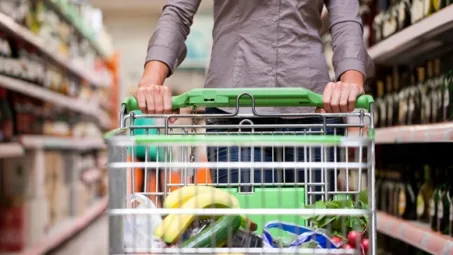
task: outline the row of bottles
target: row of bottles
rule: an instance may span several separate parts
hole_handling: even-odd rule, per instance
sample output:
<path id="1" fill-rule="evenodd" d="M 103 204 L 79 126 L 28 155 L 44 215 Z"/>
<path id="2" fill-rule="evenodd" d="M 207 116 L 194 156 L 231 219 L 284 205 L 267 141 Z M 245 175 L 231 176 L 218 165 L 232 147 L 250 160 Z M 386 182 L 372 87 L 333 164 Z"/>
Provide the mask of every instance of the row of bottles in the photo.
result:
<path id="1" fill-rule="evenodd" d="M 377 170 L 376 180 L 377 202 L 378 210 L 383 211 L 393 216 L 412 221 L 418 221 L 430 225 L 431 229 L 446 235 L 453 236 L 453 171 L 453 167 L 424 165 L 424 167 L 418 166 L 396 165 L 389 165 L 385 171 L 381 170 Z"/>
<path id="2" fill-rule="evenodd" d="M 423 19 L 453 3 L 453 0 L 377 0 L 375 3 L 376 15 L 374 16 L 372 28 L 374 35 L 374 43 L 377 43 L 382 40 L 409 26 L 418 22 Z"/>
<path id="3" fill-rule="evenodd" d="M 393 67 L 392 70 L 380 76 L 376 83 L 374 94 L 376 99 L 375 103 L 374 120 L 375 127 L 383 127 L 403 125 L 425 124 L 441 122 L 451 120 L 453 116 L 453 103 L 450 101 L 453 99 L 450 95 L 453 91 L 453 86 L 452 71 L 442 72 L 442 62 L 438 59 L 427 62 L 425 66 L 420 66 L 415 68 L 401 67 Z"/>

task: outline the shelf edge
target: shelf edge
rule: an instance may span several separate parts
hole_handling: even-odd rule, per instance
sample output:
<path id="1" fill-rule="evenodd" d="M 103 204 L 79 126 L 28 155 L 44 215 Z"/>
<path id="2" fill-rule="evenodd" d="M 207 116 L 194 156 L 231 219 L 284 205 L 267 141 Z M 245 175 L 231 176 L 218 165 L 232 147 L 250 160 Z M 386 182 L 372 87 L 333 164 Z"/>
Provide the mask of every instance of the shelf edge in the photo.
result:
<path id="1" fill-rule="evenodd" d="M 46 240 L 42 242 L 35 245 L 29 249 L 20 253 L 22 255 L 35 255 L 44 254 L 52 249 L 56 248 L 60 244 L 69 239 L 76 233 L 80 232 L 82 230 L 93 220 L 97 217 L 101 215 L 106 209 L 108 204 L 108 197 L 103 197 L 94 205 L 85 212 L 85 214 L 74 219 L 70 227 L 64 230 L 59 233 L 53 235 Z"/>
<path id="2" fill-rule="evenodd" d="M 377 212 L 377 231 L 391 237 L 402 241 L 426 252 L 438 255 L 449 254 L 453 254 L 453 238 L 451 238 L 416 225 L 416 223 L 397 218 L 389 215 L 383 212 Z M 437 241 L 437 245 L 433 244 Z M 438 247 L 440 245 L 443 247 Z"/>

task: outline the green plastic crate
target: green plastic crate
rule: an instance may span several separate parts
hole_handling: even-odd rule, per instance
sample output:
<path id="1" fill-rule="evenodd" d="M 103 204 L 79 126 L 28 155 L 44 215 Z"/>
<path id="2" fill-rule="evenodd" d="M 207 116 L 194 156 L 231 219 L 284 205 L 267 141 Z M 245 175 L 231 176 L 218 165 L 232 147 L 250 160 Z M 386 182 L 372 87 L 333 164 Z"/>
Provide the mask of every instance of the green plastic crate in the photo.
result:
<path id="1" fill-rule="evenodd" d="M 254 209 L 263 208 L 276 209 L 280 208 L 289 209 L 294 209 L 303 208 L 305 204 L 305 190 L 301 187 L 256 187 L 253 192 L 247 193 L 240 193 L 238 188 L 228 188 L 224 189 L 235 196 L 239 201 L 241 209 Z M 301 215 L 250 215 L 249 216 L 258 226 L 255 234 L 263 234 L 263 225 L 271 221 L 279 221 L 305 226 L 306 222 Z M 269 231 L 271 235 L 277 238 L 283 238 L 281 239 L 292 238 L 282 231 L 274 229 Z"/>

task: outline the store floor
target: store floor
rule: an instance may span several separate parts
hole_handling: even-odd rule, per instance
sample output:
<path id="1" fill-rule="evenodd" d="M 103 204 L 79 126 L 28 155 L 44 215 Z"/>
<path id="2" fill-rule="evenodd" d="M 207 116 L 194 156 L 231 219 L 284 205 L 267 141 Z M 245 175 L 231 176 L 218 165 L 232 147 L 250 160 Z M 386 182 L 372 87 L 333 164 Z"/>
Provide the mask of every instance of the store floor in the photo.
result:
<path id="1" fill-rule="evenodd" d="M 103 215 L 97 219 L 81 232 L 65 243 L 56 250 L 50 253 L 52 255 L 77 255 L 81 254 L 86 255 L 97 255 L 108 254 L 108 215 Z"/>

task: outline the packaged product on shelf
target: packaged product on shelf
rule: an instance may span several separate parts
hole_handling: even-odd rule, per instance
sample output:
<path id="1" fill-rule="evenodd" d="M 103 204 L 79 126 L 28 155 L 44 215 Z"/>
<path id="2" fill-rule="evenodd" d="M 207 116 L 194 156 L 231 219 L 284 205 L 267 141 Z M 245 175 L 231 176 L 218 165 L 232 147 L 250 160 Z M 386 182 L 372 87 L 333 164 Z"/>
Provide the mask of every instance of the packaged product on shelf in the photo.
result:
<path id="1" fill-rule="evenodd" d="M 386 109 L 385 108 L 386 114 L 386 118 L 385 122 L 386 122 L 385 126 L 391 126 L 393 125 L 394 117 L 394 102 L 395 104 L 394 99 L 393 93 L 394 85 L 393 83 L 394 81 L 391 75 L 387 75 L 386 80 L 386 95 L 384 99 L 384 101 Z"/>
<path id="2" fill-rule="evenodd" d="M 434 62 L 434 77 L 432 85 L 431 92 L 428 96 L 430 100 L 431 104 L 431 123 L 435 123 L 442 122 L 443 120 L 443 111 L 442 104 L 443 106 L 442 89 L 444 77 L 444 76 L 441 72 L 441 60 L 439 59 L 435 59 Z"/>
<path id="3" fill-rule="evenodd" d="M 444 120 L 450 121 L 453 120 L 453 70 L 450 70 L 445 76 L 445 78 L 443 84 L 443 91 L 442 89 L 443 95 L 443 114 Z"/>
<path id="4" fill-rule="evenodd" d="M 379 80 L 376 85 L 377 95 L 375 99 L 375 105 L 374 118 L 375 126 L 378 127 L 385 127 L 386 125 L 386 109 L 384 99 L 384 84 L 383 82 Z"/>
<path id="5" fill-rule="evenodd" d="M 410 7 L 411 5 L 410 0 L 402 0 L 397 3 L 398 15 L 398 30 L 402 30 L 407 27 L 410 26 L 411 20 L 411 12 Z"/>
<path id="6" fill-rule="evenodd" d="M 7 75 L 8 71 L 6 70 L 10 68 L 8 64 L 12 56 L 11 39 L 5 34 L 0 31 L 0 74 L 2 74 Z"/>
<path id="7" fill-rule="evenodd" d="M 435 171 L 433 176 L 434 178 L 434 186 L 435 188 L 433 192 L 432 196 L 430 200 L 430 225 L 432 230 L 437 231 L 438 229 L 438 219 L 439 215 L 438 210 L 438 206 L 440 199 L 441 186 L 438 184 L 442 181 L 439 177 L 439 169 L 435 167 Z"/>
<path id="8" fill-rule="evenodd" d="M 401 75 L 401 88 L 399 93 L 398 94 L 398 103 L 398 124 L 401 125 L 406 125 L 407 123 L 409 107 L 409 90 L 408 90 L 410 82 L 410 75 L 409 73 L 406 69 Z"/>
<path id="9" fill-rule="evenodd" d="M 25 217 L 25 211 L 23 198 L 11 198 L 1 197 L 0 201 L 2 201 L 0 208 L 0 236 L 3 238 L 0 238 L 0 253 L 19 252 L 25 248 L 26 242 Z"/>
<path id="10" fill-rule="evenodd" d="M 443 170 L 444 171 L 442 175 L 445 178 L 442 178 L 443 182 L 439 191 L 438 209 L 437 230 L 438 231 L 443 234 L 448 235 L 450 234 L 450 223 L 449 225 L 450 217 L 450 213 L 451 197 L 450 192 L 451 186 L 450 181 L 451 175 L 445 167 Z"/>
<path id="11" fill-rule="evenodd" d="M 431 123 L 433 114 L 432 103 L 432 95 L 430 94 L 434 94 L 435 79 L 434 74 L 434 70 L 433 63 L 432 61 L 428 61 L 426 66 L 427 78 L 425 81 L 424 86 L 420 88 L 421 92 L 423 96 L 422 105 L 422 113 L 423 111 L 422 117 L 423 117 L 421 121 L 422 124 L 426 124 Z"/>
<path id="12" fill-rule="evenodd" d="M 429 223 L 431 210 L 432 210 L 430 201 L 432 197 L 434 189 L 433 183 L 432 180 L 432 174 L 431 169 L 429 165 L 425 165 L 424 168 L 424 181 L 418 193 L 417 198 L 417 220 L 424 223 Z"/>
<path id="13" fill-rule="evenodd" d="M 10 103 L 8 99 L 8 92 L 5 88 L 0 88 L 0 142 L 6 142 L 11 141 L 14 133 L 14 119 Z"/>
<path id="14" fill-rule="evenodd" d="M 30 9 L 30 7 L 31 1 L 19 0 L 7 0 L 5 1 L 0 1 L 0 11 L 13 19 L 18 23 L 22 25 L 26 24 L 25 23 L 25 18 Z"/>
<path id="15" fill-rule="evenodd" d="M 424 0 L 413 0 L 412 2 L 411 11 L 412 15 L 411 16 L 411 23 L 414 24 L 419 21 L 424 17 Z"/>
<path id="16" fill-rule="evenodd" d="M 392 35 L 398 31 L 398 17 L 397 6 L 392 6 L 386 13 L 384 16 L 383 29 L 383 37 L 386 38 Z"/>
<path id="17" fill-rule="evenodd" d="M 406 220 L 417 220 L 416 203 L 416 195 L 413 188 L 414 182 L 414 178 L 405 178 L 404 182 L 400 177 L 397 190 L 399 193 L 397 201 L 398 207 L 398 216 Z M 402 165 L 400 169 L 402 173 L 400 176 L 411 176 L 409 169 L 405 168 L 404 170 Z"/>
<path id="18" fill-rule="evenodd" d="M 28 194 L 30 188 L 28 181 L 31 176 L 30 169 L 32 169 L 32 164 L 28 161 L 21 157 L 22 158 L 11 158 L 7 160 L 0 161 L 2 171 L 0 173 L 0 195 L 7 197 L 19 197 L 25 198 Z"/>

